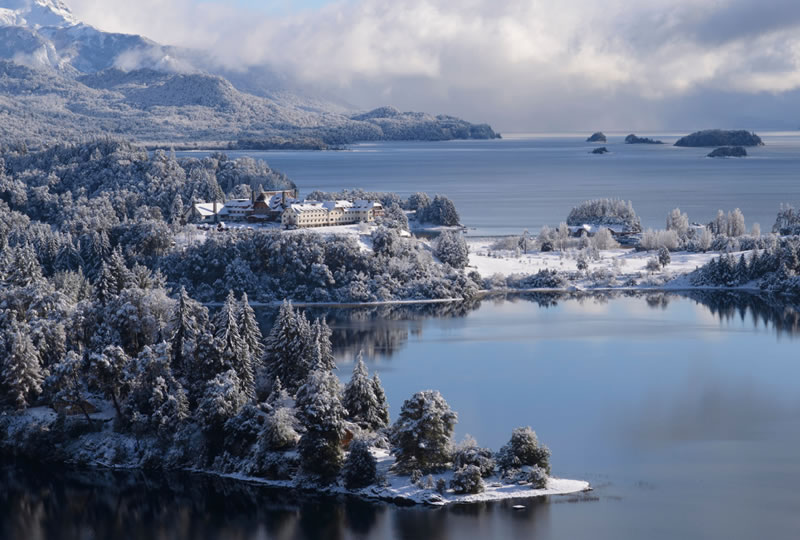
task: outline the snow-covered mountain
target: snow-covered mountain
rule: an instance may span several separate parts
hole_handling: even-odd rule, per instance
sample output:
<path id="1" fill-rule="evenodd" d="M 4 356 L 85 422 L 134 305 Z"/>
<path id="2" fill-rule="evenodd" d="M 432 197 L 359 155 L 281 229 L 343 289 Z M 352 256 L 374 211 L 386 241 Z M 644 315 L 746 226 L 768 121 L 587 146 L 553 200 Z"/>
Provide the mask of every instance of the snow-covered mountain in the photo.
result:
<path id="1" fill-rule="evenodd" d="M 0 138 L 24 139 L 30 146 L 77 136 L 84 138 L 111 133 L 143 141 L 174 142 L 227 142 L 246 141 L 247 147 L 264 147 L 299 140 L 312 147 L 344 144 L 360 140 L 483 138 L 495 136 L 487 125 L 476 126 L 457 118 L 402 112 L 386 107 L 362 115 L 340 102 L 308 95 L 265 66 L 241 74 L 219 68 L 210 72 L 202 52 L 163 46 L 142 36 L 104 32 L 79 21 L 61 0 L 0 0 Z"/>
<path id="2" fill-rule="evenodd" d="M 3 0 L 0 10 L 0 25 L 7 26 L 25 26 L 30 28 L 53 27 L 64 28 L 73 26 L 79 23 L 66 4 L 58 0 Z"/>

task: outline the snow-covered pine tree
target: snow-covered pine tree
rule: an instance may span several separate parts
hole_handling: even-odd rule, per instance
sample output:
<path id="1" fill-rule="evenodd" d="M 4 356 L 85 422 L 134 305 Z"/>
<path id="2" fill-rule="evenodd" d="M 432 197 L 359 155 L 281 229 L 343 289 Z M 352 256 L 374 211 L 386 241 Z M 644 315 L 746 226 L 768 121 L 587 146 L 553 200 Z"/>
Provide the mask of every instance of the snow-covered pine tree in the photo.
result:
<path id="1" fill-rule="evenodd" d="M 324 483 L 333 482 L 342 466 L 342 455 L 341 442 L 345 432 L 345 421 L 346 412 L 341 402 L 341 385 L 338 379 L 330 370 L 316 369 L 309 374 L 306 381 L 297 392 L 296 403 L 297 415 L 306 430 L 300 441 L 299 450 L 303 470 Z"/>
<path id="2" fill-rule="evenodd" d="M 396 461 L 395 466 L 399 471 L 408 473 L 414 470 L 425 472 L 434 472 L 445 468 L 450 459 L 450 450 L 452 433 L 457 420 L 457 414 L 451 410 L 447 403 L 438 391 L 428 390 L 418 392 L 404 402 L 397 420 L 391 428 L 389 438 Z"/>
<path id="3" fill-rule="evenodd" d="M 233 368 L 219 374 L 206 383 L 202 398 L 199 402 L 196 413 L 197 420 L 206 437 L 210 455 L 214 456 L 220 452 L 224 445 L 224 426 L 226 422 L 237 415 L 247 403 L 248 397 L 244 391 L 237 373 Z"/>
<path id="4" fill-rule="evenodd" d="M 24 287 L 42 280 L 43 272 L 35 251 L 28 243 L 23 245 L 13 248 L 10 267 L 6 271 L 5 283 L 11 286 Z"/>
<path id="5" fill-rule="evenodd" d="M 435 242 L 434 255 L 443 262 L 455 268 L 465 268 L 469 261 L 469 249 L 462 234 L 449 231 L 443 231 Z"/>
<path id="6" fill-rule="evenodd" d="M 0 386 L 7 398 L 18 410 L 25 409 L 41 392 L 45 374 L 42 367 L 39 354 L 30 337 L 30 329 L 25 325 L 21 326 L 14 322 L 5 330 L 3 339 L 6 343 L 4 358 L 2 360 L 2 372 L 0 372 Z"/>
<path id="7" fill-rule="evenodd" d="M 182 198 L 180 194 L 176 194 L 174 198 L 170 207 L 170 214 L 169 212 L 170 223 L 175 224 L 179 224 L 182 222 L 185 211 Z"/>
<path id="8" fill-rule="evenodd" d="M 207 324 L 208 317 L 206 308 L 190 298 L 183 285 L 179 292 L 178 299 L 168 325 L 172 355 L 172 367 L 175 374 L 179 377 L 188 373 L 192 368 L 194 355 L 197 348 L 198 335 Z"/>
<path id="9" fill-rule="evenodd" d="M 83 269 L 84 263 L 79 250 L 74 245 L 71 239 L 62 246 L 57 255 L 54 265 L 55 271 L 71 271 L 76 272 Z"/>
<path id="10" fill-rule="evenodd" d="M 77 410 L 82 412 L 88 424 L 92 422 L 87 408 L 87 395 L 81 375 L 82 358 L 73 351 L 69 351 L 65 357 L 51 369 L 51 373 L 46 380 L 45 385 L 51 398 L 51 403 L 54 407 L 68 407 L 73 411 Z"/>
<path id="11" fill-rule="evenodd" d="M 513 430 L 510 441 L 499 450 L 497 457 L 497 462 L 501 469 L 505 472 L 520 468 L 523 466 L 538 466 L 545 470 L 549 475 L 550 471 L 550 451 L 545 445 L 540 445 L 537 437 L 534 431 L 529 427 L 520 427 Z"/>
<path id="12" fill-rule="evenodd" d="M 360 438 L 356 438 L 349 444 L 349 452 L 345 460 L 343 470 L 343 477 L 345 485 L 348 489 L 359 489 L 370 485 L 376 482 L 377 478 L 377 465 L 376 460 L 370 451 L 369 445 L 367 441 Z"/>
<path id="13" fill-rule="evenodd" d="M 255 377 L 249 349 L 241 338 L 238 320 L 238 305 L 233 291 L 229 291 L 228 296 L 222 308 L 216 314 L 214 320 L 216 346 L 219 351 L 225 364 L 235 370 L 241 382 L 242 391 L 252 400 L 255 396 Z"/>
<path id="14" fill-rule="evenodd" d="M 305 381 L 311 368 L 308 345 L 311 341 L 311 328 L 304 314 L 295 311 L 290 302 L 284 301 L 273 326 L 265 341 L 265 356 L 268 373 L 272 379 L 278 377 L 290 394 L 294 394 Z"/>
<path id="15" fill-rule="evenodd" d="M 317 317 L 311 327 L 312 342 L 318 344 L 319 348 L 319 353 L 318 362 L 326 369 L 333 370 L 337 369 L 335 358 L 332 351 L 332 344 L 331 340 L 332 332 L 330 328 L 323 317 L 322 321 Z"/>
<path id="16" fill-rule="evenodd" d="M 101 265 L 98 275 L 98 279 L 95 288 L 97 299 L 104 304 L 118 295 L 119 291 L 117 288 L 116 282 L 108 265 L 104 261 Z"/>
<path id="17" fill-rule="evenodd" d="M 388 426 L 390 422 L 390 418 L 388 401 L 380 379 L 377 372 L 375 373 L 371 381 L 378 406 L 377 409 L 377 418 L 379 421 L 380 429 Z"/>
<path id="18" fill-rule="evenodd" d="M 171 360 L 169 346 L 165 341 L 152 347 L 145 346 L 135 360 L 129 363 L 125 375 L 126 383 L 130 386 L 130 391 L 121 408 L 125 419 L 140 431 L 154 430 L 163 435 L 168 436 L 177 432 L 189 413 L 188 402 L 183 387 L 174 377 L 170 366 Z"/>
<path id="19" fill-rule="evenodd" d="M 119 246 L 112 251 L 107 263 L 107 267 L 110 273 L 110 278 L 113 279 L 115 287 L 118 292 L 131 286 L 133 281 L 133 277 L 131 272 L 128 268 Z"/>
<path id="20" fill-rule="evenodd" d="M 359 425 L 363 429 L 376 430 L 386 426 L 382 422 L 380 405 L 376 396 L 372 382 L 369 378 L 368 372 L 360 352 L 354 367 L 352 376 L 345 388 L 342 401 L 347 413 L 347 419 Z"/>
<path id="21" fill-rule="evenodd" d="M 101 354 L 91 354 L 89 358 L 90 380 L 92 384 L 101 390 L 106 398 L 111 400 L 119 417 L 122 417 L 121 403 L 128 393 L 128 386 L 124 376 L 131 361 L 130 357 L 118 346 L 107 346 Z"/>
<path id="22" fill-rule="evenodd" d="M 243 342 L 249 351 L 255 371 L 258 371 L 263 365 L 264 350 L 263 337 L 254 311 L 249 303 L 248 297 L 246 293 L 242 293 L 240 304 L 239 317 L 239 326 Z"/>

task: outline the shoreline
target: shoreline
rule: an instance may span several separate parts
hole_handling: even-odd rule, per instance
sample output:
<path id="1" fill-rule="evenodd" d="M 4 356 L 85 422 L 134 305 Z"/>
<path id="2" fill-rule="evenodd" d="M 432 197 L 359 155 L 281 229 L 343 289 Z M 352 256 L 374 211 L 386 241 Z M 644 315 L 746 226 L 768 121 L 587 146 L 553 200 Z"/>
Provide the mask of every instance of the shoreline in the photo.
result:
<path id="1" fill-rule="evenodd" d="M 749 294 L 761 295 L 773 294 L 789 297 L 788 293 L 776 292 L 762 289 L 758 287 L 748 286 L 725 287 L 721 286 L 691 286 L 683 285 L 672 287 L 665 285 L 652 285 L 608 287 L 596 287 L 584 288 L 573 285 L 560 288 L 504 288 L 479 290 L 473 298 L 414 299 L 406 300 L 393 300 L 366 302 L 312 302 L 288 300 L 296 307 L 320 307 L 349 309 L 354 308 L 400 305 L 418 305 L 445 304 L 466 302 L 470 300 L 479 300 L 497 295 L 507 295 L 537 293 L 550 294 L 581 294 L 589 296 L 596 293 L 622 292 L 627 293 L 643 293 L 654 292 L 667 293 L 710 292 L 723 292 L 727 293 L 740 292 Z M 269 302 L 249 301 L 249 306 L 261 308 L 276 308 L 282 306 L 283 300 L 276 300 Z M 202 305 L 209 307 L 221 307 L 225 302 L 217 301 L 213 302 L 203 302 Z"/>

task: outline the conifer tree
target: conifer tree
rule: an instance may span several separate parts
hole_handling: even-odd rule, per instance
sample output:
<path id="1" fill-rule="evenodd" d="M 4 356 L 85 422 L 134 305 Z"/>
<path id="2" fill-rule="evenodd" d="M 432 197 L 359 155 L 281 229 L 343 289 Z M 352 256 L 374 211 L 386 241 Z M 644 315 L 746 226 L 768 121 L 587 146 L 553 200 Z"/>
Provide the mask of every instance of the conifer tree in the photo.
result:
<path id="1" fill-rule="evenodd" d="M 367 441 L 360 439 L 354 439 L 349 446 L 349 452 L 344 463 L 343 471 L 343 475 L 345 486 L 349 489 L 357 489 L 365 487 L 374 483 L 377 479 L 377 464 L 375 458 L 370 451 Z"/>
<path id="2" fill-rule="evenodd" d="M 457 421 L 457 414 L 453 412 L 438 391 L 429 390 L 418 392 L 404 402 L 398 418 L 392 427 L 389 437 L 396 460 L 396 466 L 399 471 L 408 472 L 415 470 L 430 472 L 444 469 L 449 459 L 450 443 L 454 427 Z"/>
<path id="3" fill-rule="evenodd" d="M 241 382 L 243 392 L 251 399 L 255 397 L 255 378 L 249 349 L 243 341 L 240 332 L 238 320 L 238 306 L 233 291 L 229 291 L 228 296 L 223 306 L 216 315 L 214 320 L 216 345 L 226 366 L 233 368 L 236 372 Z"/>
<path id="4" fill-rule="evenodd" d="M 119 246 L 110 255 L 107 264 L 108 271 L 110 272 L 110 277 L 114 282 L 115 289 L 117 293 L 131 286 L 133 281 L 133 276 L 131 272 L 128 268 Z"/>
<path id="5" fill-rule="evenodd" d="M 86 404 L 87 397 L 81 375 L 81 357 L 71 350 L 60 362 L 53 366 L 51 374 L 46 380 L 46 385 L 52 397 L 52 403 L 70 407 L 82 411 L 88 423 L 92 423 Z"/>
<path id="6" fill-rule="evenodd" d="M 341 386 L 338 379 L 330 370 L 316 369 L 310 373 L 306 381 L 297 393 L 296 408 L 298 416 L 306 430 L 300 441 L 299 450 L 303 470 L 325 483 L 333 481 L 341 468 L 343 455 L 341 447 L 341 441 L 344 434 L 344 421 L 346 412 L 341 402 Z"/>
<path id="7" fill-rule="evenodd" d="M 119 293 L 116 282 L 108 265 L 104 262 L 102 262 L 95 289 L 98 300 L 104 304 L 118 295 Z"/>
<path id="8" fill-rule="evenodd" d="M 99 354 L 92 354 L 89 358 L 90 377 L 93 384 L 101 390 L 107 399 L 111 400 L 119 417 L 122 417 L 121 403 L 127 394 L 127 385 L 124 376 L 132 359 L 118 346 L 108 346 Z"/>
<path id="9" fill-rule="evenodd" d="M 37 257 L 36 253 L 29 244 L 16 247 L 12 252 L 10 266 L 7 268 L 5 281 L 8 285 L 20 287 L 24 287 L 41 281 L 43 277 L 42 268 Z"/>
<path id="10" fill-rule="evenodd" d="M 364 429 L 375 430 L 386 426 L 383 422 L 381 406 L 378 401 L 373 383 L 369 378 L 367 369 L 363 361 L 362 354 L 359 353 L 351 379 L 346 386 L 343 395 L 343 404 L 348 413 L 347 418 L 357 424 Z"/>
<path id="11" fill-rule="evenodd" d="M 281 307 L 275 322 L 265 341 L 265 357 L 267 361 L 267 368 L 271 378 L 279 377 L 284 386 L 290 394 L 294 394 L 304 382 L 311 368 L 309 345 L 311 338 L 311 328 L 304 314 L 295 311 L 290 302 L 285 301 Z"/>
<path id="12" fill-rule="evenodd" d="M 181 287 L 176 305 L 168 326 L 172 355 L 172 367 L 177 376 L 185 375 L 192 367 L 192 357 L 196 351 L 198 335 L 201 331 L 201 326 L 205 326 L 207 319 L 207 309 L 190 298 L 184 287 Z"/>
<path id="13" fill-rule="evenodd" d="M 70 238 L 61 248 L 57 254 L 54 266 L 56 271 L 71 271 L 76 272 L 83 269 L 84 262 L 79 251 L 74 245 Z"/>
<path id="14" fill-rule="evenodd" d="M 243 293 L 240 301 L 239 320 L 239 326 L 241 333 L 242 340 L 249 351 L 255 370 L 259 369 L 263 362 L 264 351 L 263 338 L 255 313 L 250 304 L 246 293 Z"/>
<path id="15" fill-rule="evenodd" d="M 30 337 L 30 332 L 27 326 L 12 325 L 5 332 L 6 351 L 2 363 L 2 372 L 0 372 L 0 386 L 10 402 L 18 409 L 24 409 L 29 405 L 30 401 L 41 393 L 44 376 L 39 354 Z"/>
<path id="16" fill-rule="evenodd" d="M 375 373 L 372 379 L 373 390 L 376 397 L 376 401 L 378 405 L 377 412 L 377 416 L 378 424 L 375 426 L 381 428 L 388 426 L 390 422 L 389 407 L 387 398 L 380 379 L 377 373 Z"/>
<path id="17" fill-rule="evenodd" d="M 332 341 L 331 343 L 332 332 L 330 328 L 323 317 L 321 321 L 318 317 L 312 325 L 311 330 L 313 342 L 319 345 L 319 355 L 318 362 L 326 369 L 333 370 L 337 369 L 335 358 L 332 351 Z"/>
<path id="18" fill-rule="evenodd" d="M 165 341 L 152 347 L 145 346 L 135 360 L 130 362 L 125 374 L 126 383 L 130 386 L 130 391 L 121 408 L 125 418 L 140 430 L 154 430 L 163 435 L 174 434 L 188 416 L 189 410 L 188 402 L 183 387 L 174 377 L 170 366 L 171 360 L 169 346 Z"/>

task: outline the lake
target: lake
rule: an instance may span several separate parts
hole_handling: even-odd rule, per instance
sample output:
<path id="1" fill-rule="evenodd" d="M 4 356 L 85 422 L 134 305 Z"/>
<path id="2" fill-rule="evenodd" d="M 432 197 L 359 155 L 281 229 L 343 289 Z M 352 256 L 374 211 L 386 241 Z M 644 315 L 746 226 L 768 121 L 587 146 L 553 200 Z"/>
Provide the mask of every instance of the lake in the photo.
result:
<path id="1" fill-rule="evenodd" d="M 353 145 L 348 151 L 228 151 L 231 157 L 246 155 L 266 160 L 272 167 L 283 172 L 298 184 L 302 195 L 315 190 L 335 191 L 356 187 L 377 191 L 393 191 L 405 196 L 418 191 L 446 194 L 455 202 L 463 221 L 475 235 L 519 234 L 525 228 L 533 232 L 545 224 L 554 227 L 566 219 L 571 208 L 585 199 L 610 197 L 631 200 L 645 227 L 664 228 L 667 213 L 676 206 L 687 212 L 691 221 L 706 223 L 713 219 L 718 209 L 728 211 L 738 207 L 743 211 L 748 227 L 757 221 L 765 233 L 771 230 L 780 202 L 800 204 L 800 132 L 760 133 L 766 146 L 748 149 L 749 158 L 714 159 L 705 157 L 710 148 L 679 148 L 671 145 L 682 133 L 639 133 L 665 141 L 664 145 L 624 145 L 625 132 L 608 134 L 608 155 L 593 155 L 588 152 L 599 145 L 584 142 L 588 134 L 510 135 L 500 141 L 386 142 Z M 209 152 L 178 152 L 178 156 L 202 156 Z"/>
<path id="2" fill-rule="evenodd" d="M 0 466 L 0 538 L 104 538 L 400 538 L 453 539 L 482 538 L 592 539 L 795 538 L 800 530 L 800 410 L 798 346 L 800 313 L 788 305 L 744 295 L 696 295 L 692 297 L 657 294 L 568 297 L 541 295 L 482 301 L 478 304 L 320 311 L 331 323 L 340 376 L 347 381 L 355 355 L 362 349 L 370 370 L 380 372 L 394 419 L 404 399 L 419 389 L 438 389 L 459 416 L 455 440 L 469 433 L 481 444 L 497 450 L 516 426 L 531 425 L 552 451 L 554 475 L 589 480 L 595 490 L 585 495 L 521 501 L 524 510 L 511 509 L 519 501 L 432 509 L 281 492 L 198 475 L 93 472 L 44 468 L 22 463 Z M 274 313 L 260 312 L 266 326 Z"/>

